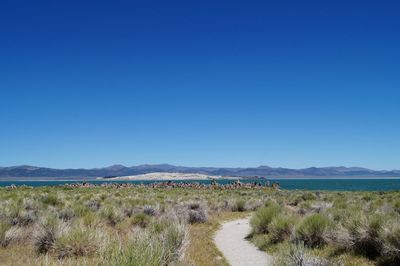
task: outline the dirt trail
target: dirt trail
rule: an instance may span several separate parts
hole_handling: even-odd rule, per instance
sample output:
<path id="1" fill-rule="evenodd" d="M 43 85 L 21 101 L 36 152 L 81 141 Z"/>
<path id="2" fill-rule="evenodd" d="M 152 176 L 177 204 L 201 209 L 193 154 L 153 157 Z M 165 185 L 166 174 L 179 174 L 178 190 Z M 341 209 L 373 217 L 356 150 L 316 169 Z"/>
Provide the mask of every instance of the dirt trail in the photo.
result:
<path id="1" fill-rule="evenodd" d="M 221 228 L 217 233 L 215 237 L 215 242 L 217 247 L 224 255 L 230 265 L 235 266 L 261 266 L 272 265 L 272 257 L 266 253 L 258 249 L 258 248 L 244 238 L 249 234 L 251 229 L 249 223 L 249 218 L 245 219 L 241 219 L 227 222 L 223 224 Z"/>

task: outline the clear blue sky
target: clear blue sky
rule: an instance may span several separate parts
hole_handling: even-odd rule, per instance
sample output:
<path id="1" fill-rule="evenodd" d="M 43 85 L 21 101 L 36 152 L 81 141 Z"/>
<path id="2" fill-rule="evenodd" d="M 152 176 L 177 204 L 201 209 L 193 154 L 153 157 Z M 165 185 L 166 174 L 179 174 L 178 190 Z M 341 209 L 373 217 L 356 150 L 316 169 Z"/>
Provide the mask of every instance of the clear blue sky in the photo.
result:
<path id="1" fill-rule="evenodd" d="M 146 1 L 12 1 L 0 2 L 0 166 L 27 164 L 54 167 L 97 167 L 115 164 L 167 163 L 191 166 L 252 166 L 265 165 L 297 168 L 313 166 L 362 166 L 377 169 L 400 169 L 400 6 L 397 1 Z"/>

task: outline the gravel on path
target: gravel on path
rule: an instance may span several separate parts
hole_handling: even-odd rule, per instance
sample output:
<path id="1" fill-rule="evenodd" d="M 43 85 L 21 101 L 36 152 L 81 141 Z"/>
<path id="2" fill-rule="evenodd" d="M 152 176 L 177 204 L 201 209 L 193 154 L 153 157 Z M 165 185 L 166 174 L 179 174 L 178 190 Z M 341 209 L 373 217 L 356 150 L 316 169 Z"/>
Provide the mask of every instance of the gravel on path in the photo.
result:
<path id="1" fill-rule="evenodd" d="M 216 245 L 226 258 L 230 265 L 235 266 L 261 266 L 272 265 L 272 257 L 265 252 L 262 251 L 244 238 L 249 234 L 251 229 L 249 222 L 250 218 L 245 218 L 247 219 L 242 219 L 230 221 L 223 224 L 219 231 L 215 234 L 215 241 Z"/>

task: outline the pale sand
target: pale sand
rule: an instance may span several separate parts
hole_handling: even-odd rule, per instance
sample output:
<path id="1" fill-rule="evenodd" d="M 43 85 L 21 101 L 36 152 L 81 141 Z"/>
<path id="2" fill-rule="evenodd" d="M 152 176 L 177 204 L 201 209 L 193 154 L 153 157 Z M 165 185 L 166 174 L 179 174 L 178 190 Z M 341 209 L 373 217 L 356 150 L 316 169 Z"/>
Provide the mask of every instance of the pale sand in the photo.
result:
<path id="1" fill-rule="evenodd" d="M 241 219 L 228 222 L 224 223 L 221 228 L 217 233 L 215 237 L 215 241 L 216 245 L 226 258 L 230 265 L 235 266 L 261 266 L 272 265 L 273 260 L 272 257 L 265 252 L 261 251 L 256 247 L 244 238 L 250 233 L 249 217 L 246 219 Z"/>
<path id="2" fill-rule="evenodd" d="M 167 173 L 163 172 L 159 173 L 155 172 L 157 173 L 150 173 L 138 175 L 128 176 L 122 176 L 113 178 L 109 178 L 106 180 L 154 180 L 159 181 L 166 180 L 164 181 L 173 180 L 200 180 L 221 179 L 241 179 L 237 177 L 215 176 L 207 175 L 203 174 L 191 173 Z"/>

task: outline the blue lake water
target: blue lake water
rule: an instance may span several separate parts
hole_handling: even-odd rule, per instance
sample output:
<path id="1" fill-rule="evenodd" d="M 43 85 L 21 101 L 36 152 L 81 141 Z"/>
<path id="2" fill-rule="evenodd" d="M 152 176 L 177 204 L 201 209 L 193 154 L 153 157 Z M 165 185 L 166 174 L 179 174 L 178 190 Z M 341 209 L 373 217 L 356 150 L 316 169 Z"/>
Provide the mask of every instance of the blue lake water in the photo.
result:
<path id="1" fill-rule="evenodd" d="M 335 178 L 290 178 L 292 179 L 285 178 L 283 179 L 267 179 L 271 182 L 278 182 L 281 188 L 291 190 L 297 189 L 302 190 L 318 190 L 341 191 L 393 191 L 400 190 L 400 178 L 357 178 L 353 179 Z M 69 183 L 78 183 L 83 181 L 62 181 L 58 180 L 56 181 L 0 181 L 0 187 L 8 186 L 14 184 L 18 186 L 23 185 L 31 186 L 35 187 L 40 186 L 57 186 Z M 87 183 L 99 184 L 106 183 L 129 183 L 138 184 L 142 183 L 145 184 L 158 182 L 162 181 L 113 181 L 91 180 Z M 212 180 L 203 180 L 199 181 L 187 180 L 185 181 L 173 181 L 176 182 L 197 182 L 205 184 L 210 184 Z M 267 180 L 242 180 L 242 182 L 260 182 L 264 184 Z M 224 179 L 216 181 L 221 184 L 227 184 L 233 181 Z"/>

